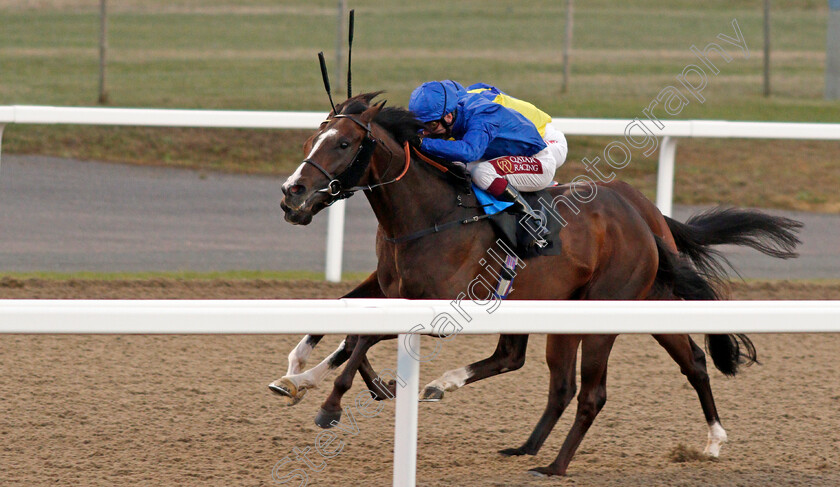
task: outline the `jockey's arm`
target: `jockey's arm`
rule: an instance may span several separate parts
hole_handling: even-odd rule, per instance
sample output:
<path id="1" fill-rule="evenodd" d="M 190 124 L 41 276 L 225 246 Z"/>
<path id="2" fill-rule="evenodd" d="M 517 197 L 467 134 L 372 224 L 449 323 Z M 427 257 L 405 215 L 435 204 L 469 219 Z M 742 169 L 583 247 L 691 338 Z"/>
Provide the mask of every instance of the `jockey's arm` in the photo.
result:
<path id="1" fill-rule="evenodd" d="M 467 129 L 463 136 L 460 140 L 449 140 L 424 138 L 421 145 L 423 150 L 433 155 L 452 161 L 472 162 L 481 159 L 491 141 L 496 137 L 499 131 L 499 124 L 490 117 L 482 116 L 482 114 L 475 114 L 467 123 Z"/>

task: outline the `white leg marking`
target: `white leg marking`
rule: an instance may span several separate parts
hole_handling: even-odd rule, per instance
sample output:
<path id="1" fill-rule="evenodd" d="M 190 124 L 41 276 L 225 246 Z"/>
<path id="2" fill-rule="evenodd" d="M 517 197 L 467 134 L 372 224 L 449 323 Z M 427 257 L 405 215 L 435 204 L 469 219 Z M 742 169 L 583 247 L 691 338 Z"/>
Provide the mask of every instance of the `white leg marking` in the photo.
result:
<path id="1" fill-rule="evenodd" d="M 317 388 L 319 383 L 322 382 L 331 370 L 330 363 L 334 357 L 345 347 L 345 341 L 342 341 L 338 348 L 327 357 L 320 363 L 314 367 L 302 373 L 292 375 L 288 375 L 282 378 L 291 381 L 297 387 L 298 391 Z"/>
<path id="2" fill-rule="evenodd" d="M 313 349 L 308 343 L 310 335 L 306 335 L 290 353 L 288 357 L 288 363 L 287 376 L 297 374 L 303 369 Z"/>
<path id="3" fill-rule="evenodd" d="M 722 427 L 719 422 L 715 421 L 709 426 L 708 441 L 705 449 L 704 454 L 715 458 L 719 457 L 720 450 L 723 443 L 727 442 L 727 435 L 725 431 Z"/>
<path id="4" fill-rule="evenodd" d="M 463 367 L 458 369 L 447 371 L 439 378 L 427 385 L 426 388 L 433 387 L 446 391 L 452 391 L 456 390 L 464 385 L 466 381 L 471 375 L 467 369 L 467 367 Z"/>

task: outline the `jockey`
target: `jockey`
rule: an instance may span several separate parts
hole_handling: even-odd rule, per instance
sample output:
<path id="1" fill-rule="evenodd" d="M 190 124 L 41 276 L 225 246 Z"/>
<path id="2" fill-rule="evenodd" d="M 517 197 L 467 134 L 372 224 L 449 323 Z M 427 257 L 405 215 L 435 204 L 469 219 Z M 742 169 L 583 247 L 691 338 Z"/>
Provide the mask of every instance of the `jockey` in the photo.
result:
<path id="1" fill-rule="evenodd" d="M 548 233 L 540 213 L 533 210 L 519 192 L 538 191 L 550 185 L 555 171 L 565 160 L 567 149 L 565 137 L 550 125 L 551 117 L 529 103 L 514 98 L 489 85 L 479 84 L 471 86 L 469 92 L 456 82 L 447 80 L 426 82 L 412 92 L 409 108 L 425 126 L 422 135 L 421 149 L 431 154 L 448 160 L 465 162 L 476 186 L 501 200 L 514 202 L 514 209 L 537 223 L 536 240 L 538 245 L 545 245 L 544 236 Z"/>

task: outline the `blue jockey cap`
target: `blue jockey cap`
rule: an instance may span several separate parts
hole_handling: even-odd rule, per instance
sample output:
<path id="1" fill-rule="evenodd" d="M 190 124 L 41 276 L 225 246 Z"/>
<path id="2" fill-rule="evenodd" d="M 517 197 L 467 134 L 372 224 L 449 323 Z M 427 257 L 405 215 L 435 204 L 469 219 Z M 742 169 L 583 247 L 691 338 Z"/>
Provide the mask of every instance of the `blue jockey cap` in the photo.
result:
<path id="1" fill-rule="evenodd" d="M 445 80 L 443 81 L 433 81 L 424 83 L 412 92 L 409 103 L 409 110 L 413 112 L 421 122 L 428 122 L 441 119 L 447 114 L 452 112 L 456 109 L 459 99 L 466 91 L 461 84 L 451 80 Z"/>

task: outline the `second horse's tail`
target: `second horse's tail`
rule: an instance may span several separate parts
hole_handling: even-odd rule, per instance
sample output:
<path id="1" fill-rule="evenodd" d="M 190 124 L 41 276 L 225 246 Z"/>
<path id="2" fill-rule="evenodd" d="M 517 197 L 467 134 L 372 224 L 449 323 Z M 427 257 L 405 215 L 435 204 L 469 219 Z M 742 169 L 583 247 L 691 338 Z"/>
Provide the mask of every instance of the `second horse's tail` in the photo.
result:
<path id="1" fill-rule="evenodd" d="M 659 266 L 656 278 L 656 285 L 668 288 L 675 297 L 685 300 L 718 300 L 723 298 L 716 282 L 704 276 L 699 272 L 684 258 L 674 253 L 666 247 L 660 238 L 655 237 L 656 244 L 659 254 Z M 749 365 L 758 361 L 755 348 L 749 338 L 743 334 L 706 334 L 706 346 L 716 368 L 726 375 L 733 376 L 737 374 L 741 365 Z"/>
<path id="2" fill-rule="evenodd" d="M 750 247 L 772 257 L 786 259 L 796 257 L 795 247 L 800 243 L 797 233 L 802 226 L 801 222 L 787 218 L 769 215 L 759 211 L 717 207 L 693 216 L 683 223 L 665 216 L 666 221 L 681 254 L 690 258 L 697 269 L 706 277 L 715 280 L 726 279 L 726 267 L 733 268 L 724 256 L 710 247 L 716 245 L 729 244 Z"/>
<path id="3" fill-rule="evenodd" d="M 786 259 L 796 257 L 795 248 L 800 242 L 796 234 L 803 224 L 788 218 L 772 216 L 758 211 L 729 208 L 715 208 L 691 217 L 684 223 L 665 217 L 680 254 L 693 262 L 693 266 L 669 251 L 657 240 L 660 256 L 660 271 L 657 277 L 672 283 L 674 295 L 685 300 L 708 300 L 721 299 L 720 285 L 726 277 L 726 267 L 733 268 L 724 255 L 710 247 L 715 245 L 730 244 L 750 247 L 772 257 Z M 706 345 L 716 367 L 726 375 L 736 375 L 740 365 L 748 365 L 757 361 L 755 348 L 747 336 L 742 334 L 706 334 Z"/>

